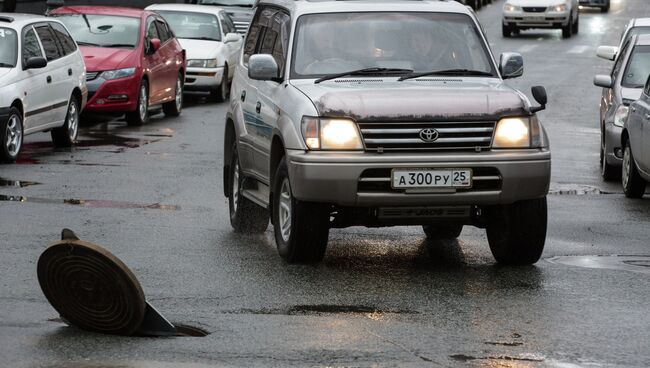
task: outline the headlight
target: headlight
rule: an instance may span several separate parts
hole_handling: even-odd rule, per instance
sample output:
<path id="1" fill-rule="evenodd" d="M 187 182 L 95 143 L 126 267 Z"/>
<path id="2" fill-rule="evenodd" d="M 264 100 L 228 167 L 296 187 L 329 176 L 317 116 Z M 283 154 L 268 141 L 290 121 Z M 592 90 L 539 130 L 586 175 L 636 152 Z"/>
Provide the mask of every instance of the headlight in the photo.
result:
<path id="1" fill-rule="evenodd" d="M 548 11 L 563 12 L 567 10 L 567 5 L 565 4 L 557 4 L 559 5 L 551 6 Z"/>
<path id="2" fill-rule="evenodd" d="M 521 7 L 519 6 L 514 5 L 507 3 L 504 6 L 504 10 L 507 12 L 521 11 Z"/>
<path id="3" fill-rule="evenodd" d="M 614 116 L 614 125 L 621 127 L 623 127 L 626 119 L 627 119 L 629 111 L 629 107 L 624 105 L 620 105 L 617 109 Z"/>
<path id="4" fill-rule="evenodd" d="M 497 124 L 496 131 L 494 137 L 493 148 L 540 148 L 545 146 L 542 136 L 542 129 L 536 116 L 524 117 L 502 118 Z"/>
<path id="5" fill-rule="evenodd" d="M 125 68 L 123 69 L 114 70 L 106 71 L 102 72 L 101 75 L 104 79 L 109 80 L 128 77 L 133 76 L 135 72 L 135 68 Z"/>
<path id="6" fill-rule="evenodd" d="M 309 117 L 303 117 L 301 130 L 307 146 L 310 150 L 362 150 L 363 146 L 357 126 L 352 120 L 346 119 L 333 119 Z"/>
<path id="7" fill-rule="evenodd" d="M 210 68 L 215 68 L 218 66 L 218 62 L 216 58 L 214 59 L 191 59 L 187 61 L 187 66 L 189 67 Z"/>

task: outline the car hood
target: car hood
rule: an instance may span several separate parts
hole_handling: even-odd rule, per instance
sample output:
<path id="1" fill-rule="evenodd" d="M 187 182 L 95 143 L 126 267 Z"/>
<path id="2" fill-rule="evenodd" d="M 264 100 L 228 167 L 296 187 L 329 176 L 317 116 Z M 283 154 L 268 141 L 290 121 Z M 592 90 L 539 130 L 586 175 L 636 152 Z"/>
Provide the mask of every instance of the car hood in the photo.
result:
<path id="1" fill-rule="evenodd" d="M 518 6 L 527 7 L 546 7 L 561 4 L 567 2 L 564 0 L 507 0 L 507 3 Z"/>
<path id="2" fill-rule="evenodd" d="M 629 100 L 634 101 L 640 98 L 641 94 L 642 94 L 643 88 L 628 88 L 622 87 L 621 90 L 621 97 L 625 100 Z"/>
<path id="3" fill-rule="evenodd" d="M 95 47 L 79 46 L 83 56 L 87 71 L 91 72 L 111 70 L 136 66 L 131 63 L 129 61 L 133 59 L 135 54 L 134 50 L 127 49 Z"/>
<path id="4" fill-rule="evenodd" d="M 182 47 L 182 48 L 186 50 L 186 55 L 187 59 L 211 59 L 216 57 L 219 50 L 223 45 L 221 41 L 193 40 L 195 39 L 178 39 Z"/>
<path id="5" fill-rule="evenodd" d="M 497 79 L 477 78 L 472 80 L 466 79 L 439 79 L 428 81 L 381 82 L 363 81 L 363 79 L 347 82 L 343 80 L 331 81 L 315 84 L 311 81 L 303 81 L 291 83 L 312 100 L 320 116 L 335 117 L 347 117 L 357 120 L 437 120 L 441 121 L 458 120 L 495 120 L 508 115 L 527 115 L 529 103 L 525 96 Z"/>

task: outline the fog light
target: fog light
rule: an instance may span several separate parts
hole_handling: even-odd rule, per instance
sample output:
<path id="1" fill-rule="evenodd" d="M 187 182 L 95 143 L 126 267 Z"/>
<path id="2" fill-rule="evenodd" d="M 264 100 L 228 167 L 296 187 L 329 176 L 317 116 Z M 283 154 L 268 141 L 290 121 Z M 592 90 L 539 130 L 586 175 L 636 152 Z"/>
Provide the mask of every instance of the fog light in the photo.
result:
<path id="1" fill-rule="evenodd" d="M 108 98 L 108 100 L 114 101 L 117 100 L 128 100 L 128 95 L 124 94 L 118 94 L 116 95 L 110 95 Z"/>
<path id="2" fill-rule="evenodd" d="M 96 104 L 101 105 L 102 105 L 106 102 L 105 101 L 104 99 L 98 99 L 97 101 L 96 99 Z"/>

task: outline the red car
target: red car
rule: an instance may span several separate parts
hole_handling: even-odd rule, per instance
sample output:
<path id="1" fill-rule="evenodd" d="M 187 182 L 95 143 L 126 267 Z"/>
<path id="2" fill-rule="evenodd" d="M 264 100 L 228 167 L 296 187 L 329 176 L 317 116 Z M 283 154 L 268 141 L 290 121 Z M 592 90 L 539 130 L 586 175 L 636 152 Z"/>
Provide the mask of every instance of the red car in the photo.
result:
<path id="1" fill-rule="evenodd" d="M 139 9 L 97 6 L 72 6 L 59 8 L 49 14 L 64 23 L 79 46 L 84 58 L 87 72 L 88 100 L 85 111 L 99 113 L 126 113 L 128 125 L 142 125 L 148 121 L 150 108 L 161 104 L 165 115 L 176 116 L 181 112 L 183 100 L 183 85 L 185 78 L 185 53 L 164 19 L 155 13 Z"/>

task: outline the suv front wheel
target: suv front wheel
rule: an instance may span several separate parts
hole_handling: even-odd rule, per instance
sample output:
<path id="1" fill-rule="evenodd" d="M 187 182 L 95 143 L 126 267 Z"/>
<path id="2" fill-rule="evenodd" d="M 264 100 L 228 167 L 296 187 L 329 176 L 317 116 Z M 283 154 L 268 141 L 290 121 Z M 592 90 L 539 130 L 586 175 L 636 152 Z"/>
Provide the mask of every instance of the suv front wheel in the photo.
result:
<path id="1" fill-rule="evenodd" d="M 277 169 L 273 185 L 272 204 L 272 216 L 274 228 L 274 233 L 279 255 L 289 263 L 315 263 L 322 260 L 326 250 L 329 232 L 329 221 L 330 215 L 329 206 L 322 204 L 303 202 L 294 198 L 292 191 L 285 157 L 281 161 Z"/>

